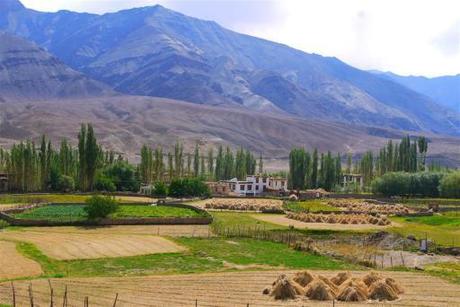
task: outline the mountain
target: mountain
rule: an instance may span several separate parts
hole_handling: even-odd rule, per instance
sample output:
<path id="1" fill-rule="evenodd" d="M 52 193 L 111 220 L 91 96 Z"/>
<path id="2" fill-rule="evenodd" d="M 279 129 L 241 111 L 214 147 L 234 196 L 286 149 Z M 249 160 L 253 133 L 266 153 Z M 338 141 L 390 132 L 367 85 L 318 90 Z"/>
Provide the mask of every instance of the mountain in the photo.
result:
<path id="1" fill-rule="evenodd" d="M 398 83 L 406 87 L 423 94 L 429 97 L 438 103 L 455 111 L 460 112 L 460 74 L 452 76 L 443 76 L 431 78 L 420 76 L 403 76 L 388 72 L 372 71 L 381 76 Z"/>
<path id="2" fill-rule="evenodd" d="M 103 95 L 111 93 L 113 91 L 99 82 L 91 80 L 82 74 L 70 68 L 48 53 L 34 44 L 12 35 L 0 32 L 0 102 L 10 100 L 40 100 L 54 98 L 67 98 L 90 97 Z M 7 6 L 10 7 L 17 8 L 17 6 Z M 1 4 L 4 6 L 9 2 Z"/>
<path id="3" fill-rule="evenodd" d="M 0 110 L 0 146 L 8 146 L 20 140 L 31 139 L 38 142 L 43 132 L 56 143 L 65 137 L 76 145 L 76 134 L 82 122 L 90 122 L 94 125 L 97 136 L 105 148 L 122 153 L 133 162 L 139 160 L 139 153 L 142 145 L 162 146 L 166 151 L 171 150 L 178 139 L 185 144 L 185 152 L 193 152 L 195 144 L 199 144 L 202 151 L 222 145 L 228 145 L 235 149 L 241 146 L 249 149 L 256 154 L 260 153 L 269 158 L 264 164 L 269 168 L 286 169 L 289 150 L 296 146 L 303 146 L 310 150 L 316 147 L 322 152 L 329 151 L 346 153 L 350 151 L 358 155 L 368 150 L 377 150 L 390 139 L 399 140 L 407 132 L 378 128 L 374 128 L 289 117 L 248 110 L 242 107 L 226 107 L 202 105 L 162 98 L 126 96 L 116 96 L 69 100 L 64 104 L 60 100 L 36 102 L 10 102 L 2 104 Z M 429 140 L 429 157 L 451 166 L 460 166 L 460 139 L 425 134 Z"/>
<path id="4" fill-rule="evenodd" d="M 46 13 L 25 9 L 17 0 L 7 0 L 7 8 L 0 13 L 0 28 L 35 42 L 71 67 L 111 86 L 116 90 L 125 94 L 155 96 L 183 100 L 195 103 L 235 107 L 242 106 L 249 109 L 277 114 L 288 114 L 305 118 L 418 131 L 427 131 L 460 135 L 460 114 L 441 107 L 431 99 L 393 81 L 352 67 L 337 59 L 303 52 L 284 45 L 230 31 L 211 21 L 205 21 L 183 15 L 160 6 L 139 8 L 101 15 L 68 12 Z"/>

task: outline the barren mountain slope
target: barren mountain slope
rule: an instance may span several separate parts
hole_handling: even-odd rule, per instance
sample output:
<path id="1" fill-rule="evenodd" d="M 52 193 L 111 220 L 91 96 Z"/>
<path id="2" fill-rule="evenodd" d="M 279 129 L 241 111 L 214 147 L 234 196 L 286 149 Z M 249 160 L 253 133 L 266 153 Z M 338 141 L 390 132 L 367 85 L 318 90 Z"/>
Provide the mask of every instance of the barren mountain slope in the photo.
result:
<path id="1" fill-rule="evenodd" d="M 98 137 L 105 147 L 124 153 L 132 160 L 136 160 L 142 144 L 146 143 L 154 146 L 161 145 L 168 149 L 178 140 L 185 142 L 186 150 L 191 152 L 197 141 L 203 150 L 221 144 L 236 147 L 241 145 L 268 158 L 285 159 L 293 146 L 304 146 L 309 149 L 316 147 L 323 151 L 363 153 L 366 149 L 377 149 L 390 138 L 399 139 L 405 133 L 396 131 L 315 121 L 258 113 L 241 108 L 227 108 L 201 105 L 160 98 L 125 96 L 121 97 L 29 103 L 3 103 L 0 112 L 0 145 L 8 145 L 14 141 L 27 138 L 37 140 L 43 132 L 56 141 L 66 136 L 74 143 L 81 122 L 90 122 L 94 124 Z M 430 141 L 430 155 L 436 155 L 452 165 L 460 165 L 460 155 L 458 151 L 460 140 L 429 135 Z"/>

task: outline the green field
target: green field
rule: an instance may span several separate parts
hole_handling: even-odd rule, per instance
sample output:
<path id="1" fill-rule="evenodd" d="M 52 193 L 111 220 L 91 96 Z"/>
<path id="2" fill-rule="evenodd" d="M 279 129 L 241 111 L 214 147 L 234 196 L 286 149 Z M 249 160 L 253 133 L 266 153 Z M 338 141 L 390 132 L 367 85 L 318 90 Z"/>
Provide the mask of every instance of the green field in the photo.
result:
<path id="1" fill-rule="evenodd" d="M 89 260 L 60 261 L 49 258 L 39 251 L 32 243 L 18 243 L 18 249 L 20 253 L 40 263 L 44 272 L 43 277 L 81 277 L 104 276 L 117 276 L 159 274 L 175 274 L 240 270 L 246 266 L 261 269 L 277 268 L 308 269 L 352 269 L 357 268 L 343 262 L 324 256 L 308 254 L 291 249 L 285 244 L 249 239 L 237 239 L 228 240 L 220 238 L 179 238 L 173 240 L 189 249 L 183 253 L 156 254 L 140 256 L 116 258 L 108 258 Z"/>
<path id="2" fill-rule="evenodd" d="M 14 215 L 17 218 L 37 220 L 45 220 L 65 222 L 70 221 L 82 221 L 87 220 L 87 215 L 84 209 L 85 206 L 80 204 L 66 204 L 64 205 L 53 205 L 36 208 Z M 199 217 L 204 215 L 191 209 L 163 206 L 130 205 L 120 205 L 115 213 L 110 216 L 112 218 L 138 218 L 161 217 Z"/>
<path id="3" fill-rule="evenodd" d="M 285 208 L 291 211 L 298 212 L 308 212 L 329 211 L 331 212 L 340 211 L 340 209 L 336 207 L 327 204 L 325 201 L 321 200 L 309 200 L 305 201 L 288 201 L 285 206 Z"/>
<path id="4" fill-rule="evenodd" d="M 388 230 L 390 230 L 405 236 L 410 235 L 414 235 L 418 238 L 423 238 L 428 237 L 428 239 L 433 240 L 437 244 L 445 246 L 458 246 L 460 243 L 460 216 L 455 212 L 450 212 L 440 215 L 427 216 L 419 217 L 392 217 L 391 220 L 399 224 L 401 227 L 393 227 Z"/>
<path id="5" fill-rule="evenodd" d="M 439 263 L 425 266 L 425 271 L 432 275 L 438 276 L 449 280 L 455 283 L 460 284 L 460 263 L 456 262 L 448 262 L 444 263 Z"/>

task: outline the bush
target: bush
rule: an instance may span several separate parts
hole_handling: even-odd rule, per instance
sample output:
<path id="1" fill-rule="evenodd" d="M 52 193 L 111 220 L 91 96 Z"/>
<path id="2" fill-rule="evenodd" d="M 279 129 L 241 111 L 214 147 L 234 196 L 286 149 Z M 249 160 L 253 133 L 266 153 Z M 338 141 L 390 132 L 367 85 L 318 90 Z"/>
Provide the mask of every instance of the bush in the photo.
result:
<path id="1" fill-rule="evenodd" d="M 75 188 L 75 182 L 73 178 L 69 176 L 63 175 L 59 177 L 58 184 L 59 190 L 62 192 L 72 192 Z"/>
<path id="2" fill-rule="evenodd" d="M 112 180 L 108 177 L 101 173 L 96 176 L 94 187 L 98 191 L 114 192 L 116 189 L 116 187 Z"/>
<path id="3" fill-rule="evenodd" d="M 103 173 L 107 177 L 113 182 L 117 191 L 133 191 L 137 192 L 139 190 L 140 186 L 139 182 L 136 178 L 135 173 L 135 168 L 126 161 L 119 161 L 111 165 L 106 168 Z"/>
<path id="4" fill-rule="evenodd" d="M 158 197 L 163 197 L 167 196 L 168 192 L 167 190 L 167 186 L 162 182 L 157 182 L 156 184 L 155 182 L 154 188 L 152 192 L 152 195 Z"/>
<path id="5" fill-rule="evenodd" d="M 104 218 L 113 213 L 117 211 L 118 207 L 118 203 L 116 202 L 114 197 L 104 196 L 92 196 L 86 200 L 86 206 L 84 209 L 87 214 L 89 219 L 93 220 L 95 219 Z"/>
<path id="6" fill-rule="evenodd" d="M 439 188 L 441 196 L 451 198 L 460 198 L 460 171 L 456 171 L 448 174 L 444 176 L 440 183 Z"/>
<path id="7" fill-rule="evenodd" d="M 208 186 L 204 182 L 199 179 L 195 178 L 177 179 L 172 181 L 169 187 L 169 195 L 173 197 L 210 197 L 210 192 Z"/>
<path id="8" fill-rule="evenodd" d="M 0 220 L 0 229 L 1 229 L 5 228 L 9 226 L 9 223 L 3 220 Z"/>
<path id="9" fill-rule="evenodd" d="M 373 181 L 371 185 L 373 193 L 380 194 L 387 196 L 420 196 L 439 197 L 439 192 L 438 188 L 441 178 L 445 175 L 442 173 L 438 173 L 422 172 L 416 173 L 394 172 L 387 173 Z"/>

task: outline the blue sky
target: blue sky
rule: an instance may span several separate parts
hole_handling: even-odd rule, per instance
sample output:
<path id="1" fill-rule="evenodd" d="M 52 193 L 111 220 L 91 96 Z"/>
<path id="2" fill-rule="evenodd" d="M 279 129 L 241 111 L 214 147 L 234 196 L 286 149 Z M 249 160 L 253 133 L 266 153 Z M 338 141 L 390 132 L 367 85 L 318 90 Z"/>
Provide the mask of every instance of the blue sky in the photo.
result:
<path id="1" fill-rule="evenodd" d="M 65 9 L 83 12 L 105 13 L 135 7 L 159 4 L 191 16 L 216 21 L 222 25 L 233 30 L 283 43 L 302 50 L 327 56 L 335 56 L 352 65 L 362 69 L 372 69 L 387 70 L 404 75 L 420 75 L 431 76 L 460 74 L 460 1 L 454 0 L 244 0 L 95 0 L 21 0 L 27 7 L 45 11 L 53 11 Z"/>

